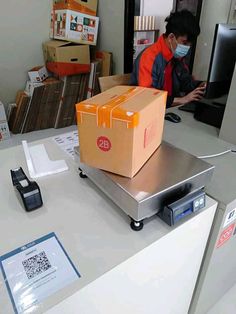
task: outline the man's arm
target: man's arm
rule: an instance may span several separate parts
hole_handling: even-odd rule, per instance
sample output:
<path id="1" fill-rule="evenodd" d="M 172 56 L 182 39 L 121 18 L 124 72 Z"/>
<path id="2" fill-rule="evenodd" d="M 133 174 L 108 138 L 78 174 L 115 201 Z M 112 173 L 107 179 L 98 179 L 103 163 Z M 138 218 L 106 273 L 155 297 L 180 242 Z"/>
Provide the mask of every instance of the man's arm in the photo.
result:
<path id="1" fill-rule="evenodd" d="M 205 89 L 206 85 L 205 82 L 195 80 L 189 72 L 188 66 L 185 64 L 184 60 L 180 60 L 182 61 L 177 61 L 177 62 L 175 66 L 175 72 L 177 76 L 180 83 L 180 91 L 186 94 L 182 97 L 177 97 L 173 98 L 173 100 L 171 106 L 174 106 L 183 105 L 192 101 L 199 101 L 203 96 Z"/>
<path id="2" fill-rule="evenodd" d="M 189 93 L 198 87 L 199 87 L 202 82 L 203 81 L 197 80 L 195 80 L 191 74 L 190 74 L 188 65 L 186 64 L 184 59 L 182 60 L 180 60 L 176 61 L 175 70 L 174 68 L 175 74 L 178 78 L 180 85 L 180 91 L 185 93 Z"/>
<path id="3" fill-rule="evenodd" d="M 205 90 L 205 86 L 202 86 L 198 87 L 191 92 L 186 95 L 182 97 L 176 97 L 174 98 L 171 106 L 174 106 L 183 105 L 190 102 L 195 101 L 199 101 L 203 96 Z"/>

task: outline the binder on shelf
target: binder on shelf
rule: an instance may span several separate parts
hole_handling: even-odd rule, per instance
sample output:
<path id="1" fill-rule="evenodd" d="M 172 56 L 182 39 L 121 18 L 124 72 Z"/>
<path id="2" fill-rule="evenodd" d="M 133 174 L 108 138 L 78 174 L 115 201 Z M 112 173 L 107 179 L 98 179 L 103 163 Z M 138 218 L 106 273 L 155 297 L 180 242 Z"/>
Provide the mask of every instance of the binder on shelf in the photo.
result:
<path id="1" fill-rule="evenodd" d="M 156 16 L 135 16 L 134 19 L 134 31 L 145 31 L 156 30 Z"/>

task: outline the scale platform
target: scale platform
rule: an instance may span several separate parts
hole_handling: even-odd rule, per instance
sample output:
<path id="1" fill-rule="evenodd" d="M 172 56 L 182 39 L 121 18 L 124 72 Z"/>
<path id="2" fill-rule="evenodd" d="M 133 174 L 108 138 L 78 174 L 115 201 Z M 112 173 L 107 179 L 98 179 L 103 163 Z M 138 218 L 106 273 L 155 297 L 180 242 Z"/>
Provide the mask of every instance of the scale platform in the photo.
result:
<path id="1" fill-rule="evenodd" d="M 92 181 L 131 218 L 131 227 L 135 230 L 141 230 L 143 226 L 143 220 L 159 213 L 159 214 L 170 204 L 180 204 L 189 203 L 189 197 L 196 194 L 196 190 L 201 192 L 210 180 L 213 173 L 214 167 L 202 160 L 163 141 L 160 146 L 140 170 L 132 179 L 128 178 L 82 164 L 79 160 L 79 147 L 75 147 L 75 154 L 81 171 L 80 176 L 87 177 Z"/>

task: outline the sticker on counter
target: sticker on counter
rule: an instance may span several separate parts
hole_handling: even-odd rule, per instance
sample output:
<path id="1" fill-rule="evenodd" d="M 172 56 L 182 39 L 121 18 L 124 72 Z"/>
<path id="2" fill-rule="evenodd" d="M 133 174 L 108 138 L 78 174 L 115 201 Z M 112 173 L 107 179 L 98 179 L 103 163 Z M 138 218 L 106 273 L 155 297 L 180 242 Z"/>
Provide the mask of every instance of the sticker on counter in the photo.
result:
<path id="1" fill-rule="evenodd" d="M 72 158 L 74 159 L 75 154 L 74 151 L 74 147 L 79 145 L 78 133 L 77 129 L 76 131 L 74 131 L 66 133 L 53 137 L 53 139 L 58 146 Z"/>
<path id="2" fill-rule="evenodd" d="M 4 279 L 15 313 L 19 313 L 32 312 L 37 305 L 39 303 L 54 293 L 78 279 L 80 275 L 73 264 L 66 252 L 54 233 L 51 233 L 39 239 L 25 245 L 0 257 L 0 264 Z"/>
<path id="3" fill-rule="evenodd" d="M 226 242 L 230 239 L 233 234 L 234 229 L 235 225 L 236 224 L 232 224 L 224 230 L 222 232 L 217 243 L 216 249 L 217 248 L 218 248 L 222 246 Z"/>
<path id="4" fill-rule="evenodd" d="M 231 210 L 229 213 L 228 213 L 224 222 L 223 228 L 224 227 L 225 227 L 235 220 L 236 218 L 236 209 Z"/>

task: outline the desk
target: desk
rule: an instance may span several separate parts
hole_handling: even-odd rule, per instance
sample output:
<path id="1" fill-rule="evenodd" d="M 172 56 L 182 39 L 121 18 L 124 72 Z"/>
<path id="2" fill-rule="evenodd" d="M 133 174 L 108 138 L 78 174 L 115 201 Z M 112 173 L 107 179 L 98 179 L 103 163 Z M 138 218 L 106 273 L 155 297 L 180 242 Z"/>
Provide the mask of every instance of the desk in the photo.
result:
<path id="1" fill-rule="evenodd" d="M 203 314 L 215 304 L 221 297 L 225 293 L 236 283 L 236 253 L 235 249 L 236 243 L 236 236 L 231 234 L 231 238 L 221 246 L 217 248 L 218 242 L 222 234 L 228 227 L 236 222 L 236 217 L 233 212 L 236 207 L 236 154 L 230 153 L 219 157 L 206 159 L 206 161 L 216 166 L 215 168 L 212 179 L 205 192 L 219 203 L 213 226 L 199 277 L 191 307 L 189 314 Z M 174 124 L 170 122 L 165 123 L 164 139 L 168 142 L 191 153 L 196 156 L 209 155 L 222 152 L 228 149 L 235 149 L 235 146 L 218 138 L 218 134 L 219 130 L 213 127 L 194 120 L 192 113 L 183 112 L 175 108 L 170 110 L 176 113 L 182 118 L 182 122 L 178 124 Z M 231 212 L 233 217 L 232 223 L 225 225 Z"/>
<path id="2" fill-rule="evenodd" d="M 107 314 L 133 313 L 154 314 L 158 313 L 167 314 L 186 314 L 188 310 L 207 240 L 214 216 L 217 203 L 207 196 L 207 207 L 173 227 L 169 227 L 156 216 L 147 221 L 144 229 L 140 232 L 135 232 L 130 229 L 128 217 L 88 180 L 84 180 L 79 177 L 76 165 L 51 139 L 46 139 L 39 142 L 44 144 L 51 159 L 65 159 L 70 170 L 59 174 L 37 179 L 44 201 L 44 207 L 30 213 L 25 213 L 13 191 L 9 170 L 21 165 L 28 175 L 22 147 L 18 146 L 9 149 L 1 150 L 0 159 L 1 170 L 0 183 L 0 197 L 1 201 L 0 214 L 0 235 L 1 239 L 0 256 L 14 249 L 51 232 L 55 232 L 70 257 L 81 275 L 80 279 L 45 300 L 38 308 L 38 313 L 72 313 L 93 314 L 98 313 Z M 14 313 L 3 279 L 1 275 L 0 279 L 1 313 L 7 314 Z"/>

